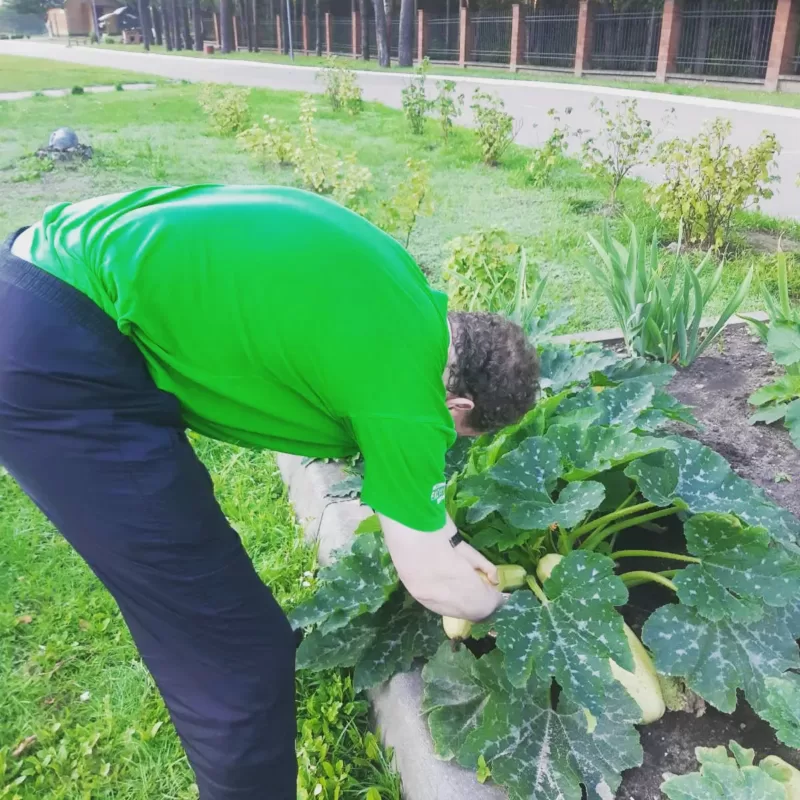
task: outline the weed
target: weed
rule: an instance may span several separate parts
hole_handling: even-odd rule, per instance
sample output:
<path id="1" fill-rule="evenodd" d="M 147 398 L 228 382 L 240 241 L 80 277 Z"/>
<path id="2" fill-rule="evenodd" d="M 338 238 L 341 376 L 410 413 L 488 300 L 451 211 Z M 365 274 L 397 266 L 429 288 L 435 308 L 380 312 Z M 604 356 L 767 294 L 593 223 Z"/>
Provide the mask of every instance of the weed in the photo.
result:
<path id="1" fill-rule="evenodd" d="M 511 114 L 504 110 L 504 101 L 498 96 L 476 89 L 473 95 L 472 108 L 476 123 L 476 134 L 484 163 L 491 166 L 497 165 L 505 152 L 509 148 L 519 131 L 521 124 L 516 122 Z"/>
<path id="2" fill-rule="evenodd" d="M 459 116 L 463 110 L 464 94 L 455 95 L 456 81 L 445 80 L 437 82 L 438 92 L 437 96 L 430 104 L 431 109 L 437 114 L 442 137 L 446 143 L 453 126 L 453 120 Z"/>
<path id="3" fill-rule="evenodd" d="M 426 57 L 421 64 L 415 69 L 415 73 L 410 82 L 401 92 L 403 113 L 413 135 L 423 135 L 426 115 L 430 108 L 431 104 L 426 95 L 426 79 L 429 66 L 429 61 Z"/>
<path id="4" fill-rule="evenodd" d="M 351 115 L 359 114 L 363 106 L 362 91 L 357 82 L 357 76 L 354 70 L 339 61 L 335 55 L 328 55 L 325 62 L 325 66 L 319 76 L 325 84 L 325 94 L 331 106 L 334 111 L 345 110 Z"/>
<path id="5" fill-rule="evenodd" d="M 242 147 L 253 155 L 263 166 L 271 163 L 283 166 L 290 166 L 295 163 L 297 150 L 289 129 L 286 123 L 266 114 L 263 118 L 263 127 L 255 125 L 237 135 L 237 140 Z"/>
<path id="6" fill-rule="evenodd" d="M 82 95 L 86 92 L 85 91 L 83 87 L 79 85 L 76 85 L 72 87 L 71 92 L 72 95 Z"/>
<path id="7" fill-rule="evenodd" d="M 382 200 L 376 221 L 379 227 L 396 237 L 408 248 L 413 231 L 420 216 L 430 215 L 433 211 L 433 204 L 430 194 L 430 167 L 428 162 L 412 159 L 406 160 L 407 178 L 396 187 L 393 197 L 387 201 Z"/>
<path id="8" fill-rule="evenodd" d="M 245 129 L 249 118 L 248 98 L 251 90 L 229 87 L 225 88 L 214 84 L 204 84 L 200 92 L 199 101 L 201 107 L 208 117 L 211 128 L 217 134 L 221 136 L 232 136 Z"/>

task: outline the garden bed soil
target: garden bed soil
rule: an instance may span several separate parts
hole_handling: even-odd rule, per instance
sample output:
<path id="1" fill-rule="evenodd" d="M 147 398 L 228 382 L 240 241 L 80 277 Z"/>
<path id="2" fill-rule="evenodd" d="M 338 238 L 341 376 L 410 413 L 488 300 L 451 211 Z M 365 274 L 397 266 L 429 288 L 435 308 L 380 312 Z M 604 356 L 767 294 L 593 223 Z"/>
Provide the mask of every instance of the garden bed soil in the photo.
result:
<path id="1" fill-rule="evenodd" d="M 744 325 L 726 328 L 719 344 L 688 368 L 678 372 L 669 387 L 669 392 L 692 408 L 703 430 L 681 430 L 683 434 L 697 439 L 722 454 L 739 474 L 762 487 L 771 499 L 800 516 L 800 499 L 796 484 L 800 479 L 800 455 L 781 424 L 750 426 L 747 421 L 751 410 L 746 401 L 751 393 L 780 374 L 771 357 Z M 616 800 L 664 800 L 660 788 L 664 773 L 683 774 L 697 770 L 694 748 L 727 745 L 731 739 L 756 751 L 757 759 L 773 754 L 800 768 L 800 751 L 784 746 L 778 741 L 769 725 L 761 720 L 741 697 L 736 712 L 731 715 L 723 714 L 708 705 L 701 717 L 689 712 L 668 712 L 659 722 L 640 728 L 644 759 L 642 767 L 626 772 Z M 670 600 L 667 593 L 658 587 L 642 587 L 631 590 L 631 602 L 622 612 L 637 634 L 650 611 Z M 667 549 L 680 549 L 679 541 L 674 541 Z M 665 538 L 670 538 L 673 532 L 665 531 Z M 627 566 L 639 569 L 632 561 Z"/>

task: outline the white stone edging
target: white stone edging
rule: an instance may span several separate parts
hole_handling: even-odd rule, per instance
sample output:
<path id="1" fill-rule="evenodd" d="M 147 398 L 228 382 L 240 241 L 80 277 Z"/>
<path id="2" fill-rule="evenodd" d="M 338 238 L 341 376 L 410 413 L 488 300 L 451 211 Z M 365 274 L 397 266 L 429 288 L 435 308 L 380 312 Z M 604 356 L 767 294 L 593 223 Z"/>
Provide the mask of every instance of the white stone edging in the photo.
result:
<path id="1" fill-rule="evenodd" d="M 436 758 L 426 720 L 421 712 L 422 698 L 422 677 L 419 668 L 399 675 L 369 692 L 369 698 L 383 742 L 394 749 L 395 766 L 401 778 L 405 800 L 507 800 L 507 794 L 499 787 L 479 784 L 474 772 Z M 318 557 L 321 564 L 330 564 L 332 552 L 350 542 L 357 524 L 373 514 L 373 510 L 356 500 L 341 500 L 327 496 L 331 487 L 346 476 L 338 464 L 315 461 L 307 464 L 298 456 L 276 454 L 276 460 L 299 522 L 303 525 L 307 541 L 318 544 Z"/>

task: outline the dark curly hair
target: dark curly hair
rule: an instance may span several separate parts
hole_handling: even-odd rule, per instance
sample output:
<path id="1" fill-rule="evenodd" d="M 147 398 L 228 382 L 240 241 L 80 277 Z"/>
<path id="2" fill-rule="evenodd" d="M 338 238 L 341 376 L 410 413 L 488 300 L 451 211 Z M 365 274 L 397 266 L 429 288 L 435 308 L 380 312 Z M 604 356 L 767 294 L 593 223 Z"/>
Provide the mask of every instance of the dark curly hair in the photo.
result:
<path id="1" fill-rule="evenodd" d="M 451 325 L 454 362 L 449 365 L 447 389 L 452 395 L 470 398 L 475 405 L 466 421 L 473 430 L 480 432 L 491 432 L 518 421 L 534 404 L 538 391 L 539 366 L 535 348 L 527 340 L 523 331 L 519 326 L 505 318 L 494 314 L 470 312 L 451 312 L 448 316 Z"/>

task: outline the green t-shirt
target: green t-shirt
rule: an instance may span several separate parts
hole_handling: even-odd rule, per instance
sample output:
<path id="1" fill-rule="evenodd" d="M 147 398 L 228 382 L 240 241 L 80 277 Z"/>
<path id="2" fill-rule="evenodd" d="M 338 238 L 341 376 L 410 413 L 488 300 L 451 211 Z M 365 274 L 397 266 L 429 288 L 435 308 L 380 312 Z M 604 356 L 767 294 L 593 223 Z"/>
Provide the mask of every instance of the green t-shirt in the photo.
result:
<path id="1" fill-rule="evenodd" d="M 357 215 L 328 200 L 295 189 L 253 186 L 195 186 L 182 188 L 154 188 L 51 207 L 33 230 L 30 261 L 84 293 L 110 315 L 142 352 L 157 386 L 179 398 L 187 426 L 205 435 L 238 444 L 315 457 L 341 457 L 360 451 L 366 463 L 362 499 L 382 514 L 418 530 L 436 530 L 444 525 L 443 489 L 445 453 L 456 437 L 446 404 L 443 377 L 449 346 L 446 296 L 432 290 L 410 255 L 394 240 Z"/>

